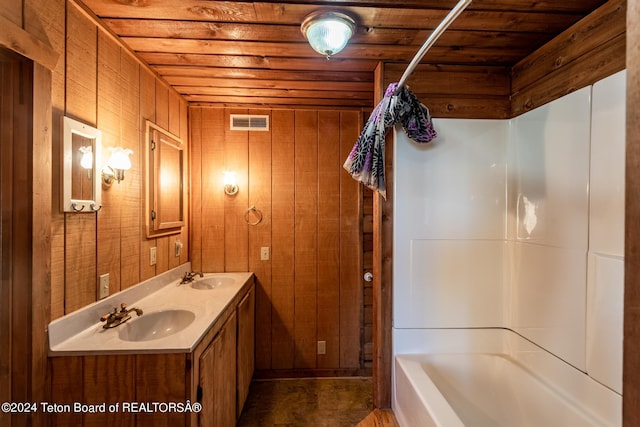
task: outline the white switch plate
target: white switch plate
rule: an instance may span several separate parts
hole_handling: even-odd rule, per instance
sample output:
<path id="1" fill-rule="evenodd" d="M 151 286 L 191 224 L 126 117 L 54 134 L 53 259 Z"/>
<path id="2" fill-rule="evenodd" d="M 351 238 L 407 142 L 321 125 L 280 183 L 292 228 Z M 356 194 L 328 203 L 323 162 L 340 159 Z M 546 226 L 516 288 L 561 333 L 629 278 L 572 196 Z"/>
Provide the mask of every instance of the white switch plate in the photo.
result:
<path id="1" fill-rule="evenodd" d="M 109 275 L 108 273 L 99 276 L 98 297 L 98 299 L 102 299 L 108 296 L 109 294 Z"/>
<path id="2" fill-rule="evenodd" d="M 151 247 L 150 250 L 150 265 L 156 265 L 156 254 L 157 248 L 155 247 Z"/>
<path id="3" fill-rule="evenodd" d="M 270 247 L 261 247 L 260 255 L 260 259 L 264 261 L 269 260 L 270 256 Z"/>
<path id="4" fill-rule="evenodd" d="M 318 355 L 322 355 L 326 354 L 326 341 L 318 341 L 317 344 L 317 353 Z"/>

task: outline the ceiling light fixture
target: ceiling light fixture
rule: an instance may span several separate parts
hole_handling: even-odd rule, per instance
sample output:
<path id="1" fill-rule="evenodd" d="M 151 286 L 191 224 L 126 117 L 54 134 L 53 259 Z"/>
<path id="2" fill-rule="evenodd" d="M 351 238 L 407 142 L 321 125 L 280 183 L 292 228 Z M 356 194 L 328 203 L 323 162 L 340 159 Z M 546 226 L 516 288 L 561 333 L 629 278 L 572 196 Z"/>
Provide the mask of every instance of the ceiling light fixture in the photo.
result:
<path id="1" fill-rule="evenodd" d="M 343 13 L 328 11 L 316 11 L 307 16 L 301 24 L 301 30 L 304 35 L 313 49 L 319 53 L 326 56 L 327 59 L 343 50 L 349 40 L 355 32 L 356 24 L 353 18 Z"/>

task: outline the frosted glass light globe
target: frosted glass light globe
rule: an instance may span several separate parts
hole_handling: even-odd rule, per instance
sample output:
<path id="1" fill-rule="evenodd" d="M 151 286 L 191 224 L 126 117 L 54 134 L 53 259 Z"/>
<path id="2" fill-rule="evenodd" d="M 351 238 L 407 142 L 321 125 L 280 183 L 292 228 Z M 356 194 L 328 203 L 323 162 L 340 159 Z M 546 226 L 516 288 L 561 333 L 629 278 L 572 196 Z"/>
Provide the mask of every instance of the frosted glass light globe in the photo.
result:
<path id="1" fill-rule="evenodd" d="M 355 27 L 355 21 L 347 15 L 336 12 L 320 12 L 309 15 L 303 22 L 301 26 L 301 30 L 314 50 L 323 55 L 329 57 L 342 51 L 354 33 Z"/>

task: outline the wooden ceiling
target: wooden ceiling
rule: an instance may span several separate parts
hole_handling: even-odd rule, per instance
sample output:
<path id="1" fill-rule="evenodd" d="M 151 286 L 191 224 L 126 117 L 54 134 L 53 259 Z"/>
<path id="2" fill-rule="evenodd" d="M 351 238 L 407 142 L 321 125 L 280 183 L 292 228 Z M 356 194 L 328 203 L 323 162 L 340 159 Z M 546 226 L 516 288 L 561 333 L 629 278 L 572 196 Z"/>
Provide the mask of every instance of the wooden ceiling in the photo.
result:
<path id="1" fill-rule="evenodd" d="M 427 37 L 455 4 L 457 0 L 336 0 L 224 1 L 202 0 L 81 0 L 92 12 L 128 46 L 191 103 L 214 103 L 228 106 L 359 107 L 370 109 L 373 105 L 373 71 L 379 62 L 408 64 Z M 474 0 L 426 55 L 421 63 L 447 66 L 510 67 L 607 1 L 600 0 Z M 300 32 L 300 24 L 307 15 L 315 10 L 337 10 L 351 15 L 357 22 L 356 34 L 342 52 L 328 60 L 312 50 Z"/>

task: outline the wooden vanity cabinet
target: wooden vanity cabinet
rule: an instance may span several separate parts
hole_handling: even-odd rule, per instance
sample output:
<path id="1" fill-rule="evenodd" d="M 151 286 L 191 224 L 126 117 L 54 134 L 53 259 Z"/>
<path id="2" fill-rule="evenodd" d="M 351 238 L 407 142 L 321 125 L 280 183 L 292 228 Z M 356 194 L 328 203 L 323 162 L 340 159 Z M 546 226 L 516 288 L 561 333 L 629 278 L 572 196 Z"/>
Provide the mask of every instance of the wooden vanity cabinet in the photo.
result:
<path id="1" fill-rule="evenodd" d="M 73 408 L 74 403 L 120 405 L 117 412 L 94 413 L 65 411 L 50 414 L 50 424 L 54 426 L 101 425 L 117 425 L 127 427 L 165 426 L 214 427 L 233 427 L 245 401 L 254 368 L 254 357 L 255 287 L 253 277 L 241 289 L 191 353 L 129 354 L 50 357 L 50 366 L 52 390 L 51 402 Z M 203 404 L 199 413 L 159 412 L 137 411 L 132 405 L 151 402 L 186 402 Z M 124 404 L 129 405 L 129 411 L 122 411 Z"/>
<path id="2" fill-rule="evenodd" d="M 229 309 L 216 321 L 217 325 L 208 332 L 190 356 L 191 374 L 191 401 L 202 403 L 202 411 L 197 414 L 191 414 L 190 427 L 232 427 L 236 425 L 237 418 L 242 409 L 253 373 L 255 362 L 254 342 L 255 336 L 255 289 L 254 280 L 252 279 L 238 295 L 233 306 L 233 310 Z"/>
<path id="3" fill-rule="evenodd" d="M 236 309 L 227 319 L 215 337 L 210 341 L 205 339 L 194 353 L 194 357 L 198 355 L 198 388 L 196 392 L 196 397 L 202 404 L 202 410 L 198 418 L 198 427 L 234 427 L 239 417 L 247 397 L 255 365 L 255 287 L 252 285 L 237 305 Z"/>
<path id="4" fill-rule="evenodd" d="M 247 398 L 255 367 L 255 287 L 252 287 L 238 305 L 237 310 L 238 323 L 237 332 L 237 397 L 236 414 L 239 418 Z"/>
<path id="5" fill-rule="evenodd" d="M 198 397 L 202 405 L 202 410 L 199 416 L 199 427 L 233 427 L 236 423 L 236 326 L 237 315 L 235 311 L 227 320 L 218 334 L 203 352 L 199 359 L 199 380 Z"/>

